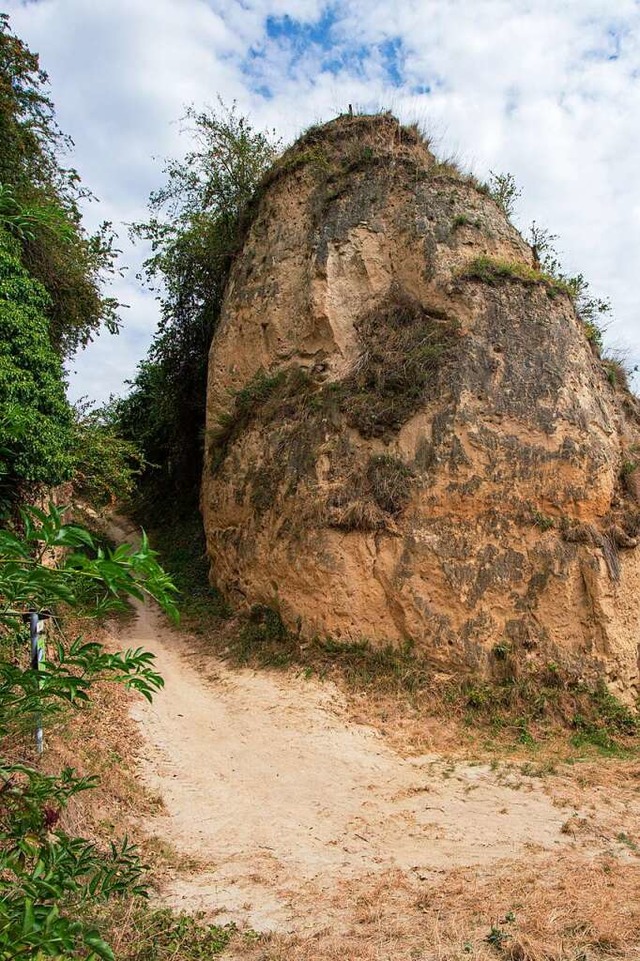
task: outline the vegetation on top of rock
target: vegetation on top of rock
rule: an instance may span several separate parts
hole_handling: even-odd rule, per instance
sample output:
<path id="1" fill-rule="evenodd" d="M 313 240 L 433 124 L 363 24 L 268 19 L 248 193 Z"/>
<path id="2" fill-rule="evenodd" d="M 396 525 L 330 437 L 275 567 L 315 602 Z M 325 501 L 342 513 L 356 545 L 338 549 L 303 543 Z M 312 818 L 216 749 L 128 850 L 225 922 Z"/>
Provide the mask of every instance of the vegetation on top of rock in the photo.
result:
<path id="1" fill-rule="evenodd" d="M 517 185 L 514 176 L 510 173 L 496 173 L 490 170 L 490 177 L 488 182 L 485 186 L 488 193 L 495 201 L 509 220 L 512 216 L 518 199 L 522 193 L 521 189 Z"/>
<path id="2" fill-rule="evenodd" d="M 494 285 L 502 281 L 518 281 L 525 284 L 541 284 L 545 286 L 550 294 L 565 293 L 571 296 L 573 291 L 567 282 L 556 278 L 552 275 L 533 268 L 521 261 L 508 261 L 481 255 L 470 262 L 461 273 L 461 277 L 465 279 L 476 279 L 488 284 Z"/>

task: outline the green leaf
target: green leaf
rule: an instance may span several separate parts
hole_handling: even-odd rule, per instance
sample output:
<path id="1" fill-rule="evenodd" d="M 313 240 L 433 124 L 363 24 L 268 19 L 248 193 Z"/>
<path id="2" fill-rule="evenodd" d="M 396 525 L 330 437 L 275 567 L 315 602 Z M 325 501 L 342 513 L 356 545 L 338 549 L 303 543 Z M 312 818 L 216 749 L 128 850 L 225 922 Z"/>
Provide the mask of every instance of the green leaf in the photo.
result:
<path id="1" fill-rule="evenodd" d="M 91 948 L 96 957 L 109 961 L 115 961 L 115 956 L 110 946 L 105 942 L 97 931 L 90 931 L 84 933 L 84 941 L 87 946 Z"/>

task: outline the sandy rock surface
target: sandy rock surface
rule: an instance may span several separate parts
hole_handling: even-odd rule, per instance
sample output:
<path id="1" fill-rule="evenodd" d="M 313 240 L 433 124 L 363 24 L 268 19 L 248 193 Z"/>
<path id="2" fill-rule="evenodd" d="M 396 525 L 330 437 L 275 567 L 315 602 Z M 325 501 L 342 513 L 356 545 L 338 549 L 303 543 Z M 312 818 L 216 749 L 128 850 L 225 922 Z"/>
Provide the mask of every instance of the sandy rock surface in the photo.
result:
<path id="1" fill-rule="evenodd" d="M 308 636 L 322 632 L 339 639 L 368 638 L 378 644 L 409 641 L 440 670 L 491 675 L 501 670 L 494 653 L 498 647 L 514 676 L 556 665 L 575 678 L 605 676 L 616 692 L 630 699 L 637 693 L 640 554 L 635 549 L 640 522 L 634 474 L 639 424 L 636 400 L 610 381 L 566 292 L 536 271 L 532 251 L 486 192 L 446 164 L 439 164 L 416 134 L 386 116 L 342 118 L 307 134 L 279 161 L 264 189 L 234 268 L 210 356 L 205 467 L 202 500 L 213 580 L 235 604 L 277 606 L 288 626 Z M 506 276 L 490 273 L 507 264 Z"/>

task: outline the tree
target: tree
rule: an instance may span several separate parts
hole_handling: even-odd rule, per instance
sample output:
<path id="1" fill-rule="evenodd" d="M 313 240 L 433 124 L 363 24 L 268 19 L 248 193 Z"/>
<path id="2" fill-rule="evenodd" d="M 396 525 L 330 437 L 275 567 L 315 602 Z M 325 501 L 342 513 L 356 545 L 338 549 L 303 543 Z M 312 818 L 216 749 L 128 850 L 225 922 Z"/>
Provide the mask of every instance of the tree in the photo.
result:
<path id="1" fill-rule="evenodd" d="M 521 195 L 522 191 L 517 185 L 514 176 L 510 173 L 496 173 L 490 170 L 490 177 L 487 186 L 488 193 L 492 197 L 502 210 L 506 217 L 510 219 L 514 212 L 517 201 Z"/>
<path id="2" fill-rule="evenodd" d="M 89 402 L 80 402 L 75 405 L 72 448 L 73 460 L 73 489 L 76 495 L 96 508 L 102 508 L 126 501 L 133 492 L 136 478 L 143 470 L 143 462 L 138 445 L 123 439 L 119 434 L 114 421 L 115 412 L 114 405 L 110 403 L 98 408 L 92 408 Z"/>
<path id="3" fill-rule="evenodd" d="M 72 141 L 62 134 L 55 121 L 54 107 L 47 93 L 48 77 L 39 65 L 39 59 L 10 29 L 8 16 L 0 13 L 0 221 L 20 242 L 22 260 L 29 273 L 43 285 L 49 296 L 47 311 L 51 343 L 62 356 L 71 356 L 79 346 L 84 346 L 103 325 L 112 332 L 118 329 L 117 300 L 102 295 L 102 282 L 113 272 L 116 253 L 111 225 L 107 222 L 92 236 L 82 228 L 79 201 L 91 195 L 81 185 L 77 170 L 63 165 L 62 159 L 72 147 Z"/>
<path id="4" fill-rule="evenodd" d="M 596 296 L 592 293 L 590 285 L 582 273 L 570 275 L 563 269 L 559 255 L 554 245 L 559 237 L 533 221 L 526 238 L 531 245 L 535 256 L 542 270 L 566 285 L 572 297 L 577 315 L 583 325 L 588 340 L 600 355 L 604 346 L 604 334 L 606 330 L 606 318 L 611 312 L 611 305 L 608 300 Z"/>
<path id="5" fill-rule="evenodd" d="M 150 242 L 152 253 L 143 266 L 147 280 L 161 290 L 163 315 L 147 359 L 141 365 L 129 396 L 120 403 L 120 424 L 126 436 L 141 443 L 146 459 L 152 466 L 145 480 L 165 492 L 179 492 L 182 500 L 195 497 L 201 477 L 208 351 L 220 312 L 230 265 L 242 241 L 243 218 L 262 178 L 280 149 L 272 134 L 254 131 L 245 117 L 240 116 L 234 103 L 230 109 L 220 103 L 218 108 L 202 111 L 188 110 L 186 117 L 195 145 L 182 160 L 169 161 L 165 167 L 166 185 L 150 196 L 150 220 L 133 226 L 133 236 Z"/>

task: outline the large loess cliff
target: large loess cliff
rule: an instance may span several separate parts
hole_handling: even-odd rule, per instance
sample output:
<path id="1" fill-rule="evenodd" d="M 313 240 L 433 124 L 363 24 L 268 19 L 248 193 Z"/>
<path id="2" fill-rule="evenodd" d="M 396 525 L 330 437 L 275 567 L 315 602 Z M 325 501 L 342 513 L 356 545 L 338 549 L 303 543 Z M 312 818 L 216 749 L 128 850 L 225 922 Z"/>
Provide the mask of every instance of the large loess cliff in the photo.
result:
<path id="1" fill-rule="evenodd" d="M 408 641 L 442 673 L 492 672 L 501 658 L 583 678 L 601 676 L 627 698 L 637 693 L 640 587 L 638 450 L 640 435 L 637 402 L 598 357 L 564 284 L 539 272 L 534 255 L 493 199 L 477 183 L 436 160 L 415 129 L 402 127 L 391 115 L 343 117 L 308 132 L 282 157 L 263 184 L 242 249 L 233 267 L 218 330 L 211 345 L 202 504 L 213 581 L 233 603 L 276 605 L 288 627 L 302 634 L 400 644 Z"/>

